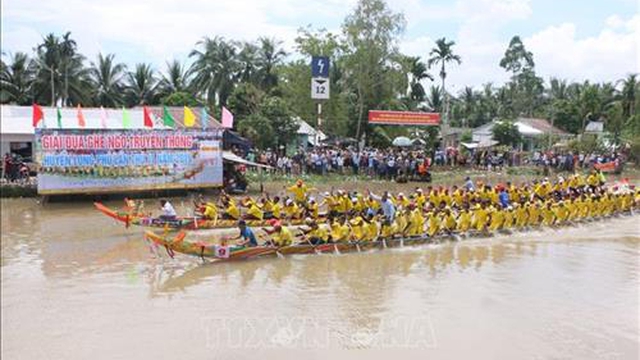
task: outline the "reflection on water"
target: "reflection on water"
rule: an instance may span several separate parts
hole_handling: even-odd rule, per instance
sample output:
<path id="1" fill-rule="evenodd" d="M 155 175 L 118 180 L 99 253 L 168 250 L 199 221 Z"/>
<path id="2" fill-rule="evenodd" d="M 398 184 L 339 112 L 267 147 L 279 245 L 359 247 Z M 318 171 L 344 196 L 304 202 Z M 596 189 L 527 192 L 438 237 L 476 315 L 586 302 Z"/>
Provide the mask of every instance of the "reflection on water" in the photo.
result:
<path id="1" fill-rule="evenodd" d="M 174 261 L 160 250 L 156 255 L 142 239 L 140 229 L 125 229 L 91 209 L 91 204 L 52 204 L 42 208 L 31 200 L 2 200 L 2 297 L 3 355 L 7 358 L 35 359 L 44 358 L 247 358 L 257 350 L 246 351 L 247 346 L 257 347 L 266 358 L 301 355 L 315 358 L 384 357 L 423 358 L 427 356 L 458 358 L 637 358 L 639 330 L 637 323 L 640 246 L 637 215 L 578 227 L 419 246 L 348 254 L 297 255 L 283 259 L 268 258 L 236 263 L 206 263 L 179 255 Z"/>

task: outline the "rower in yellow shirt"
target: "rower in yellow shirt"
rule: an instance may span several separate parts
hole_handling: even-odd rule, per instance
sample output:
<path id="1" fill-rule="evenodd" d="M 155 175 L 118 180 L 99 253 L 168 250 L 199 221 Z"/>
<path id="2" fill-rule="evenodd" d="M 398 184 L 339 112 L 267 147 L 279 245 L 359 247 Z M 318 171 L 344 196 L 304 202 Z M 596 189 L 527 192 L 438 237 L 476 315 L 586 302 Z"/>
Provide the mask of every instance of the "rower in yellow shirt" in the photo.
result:
<path id="1" fill-rule="evenodd" d="M 264 218 L 264 213 L 257 203 L 255 201 L 251 200 L 248 208 L 247 213 L 245 216 L 246 219 L 261 220 L 265 219 Z"/>
<path id="2" fill-rule="evenodd" d="M 298 179 L 294 185 L 286 189 L 290 192 L 294 194 L 294 198 L 296 202 L 300 204 L 304 204 L 306 202 L 307 194 L 310 191 L 315 190 L 314 188 L 310 188 L 305 184 L 304 183 L 302 179 Z"/>
<path id="3" fill-rule="evenodd" d="M 528 210 L 526 206 L 516 202 L 513 204 L 515 211 L 515 226 L 520 229 L 524 228 L 527 224 L 528 212 Z M 528 201 L 527 203 L 526 202 L 527 206 L 529 205 Z"/>
<path id="4" fill-rule="evenodd" d="M 457 230 L 461 233 L 466 233 L 469 229 L 471 225 L 471 214 L 468 209 L 464 208 L 462 208 L 459 213 L 458 215 L 457 224 Z"/>
<path id="5" fill-rule="evenodd" d="M 331 240 L 334 242 L 343 242 L 349 240 L 350 229 L 346 222 L 344 218 L 339 221 L 336 217 L 331 224 Z"/>
<path id="6" fill-rule="evenodd" d="M 424 208 L 424 204 L 425 205 L 427 201 L 427 197 L 423 194 L 423 192 L 421 188 L 417 188 L 415 192 L 415 200 L 416 206 L 420 209 Z"/>
<path id="7" fill-rule="evenodd" d="M 309 201 L 306 208 L 307 212 L 307 216 L 309 216 L 313 218 L 314 219 L 318 219 L 319 217 L 319 206 L 314 197 L 309 197 Z"/>
<path id="8" fill-rule="evenodd" d="M 490 220 L 489 221 L 489 230 L 491 231 L 495 231 L 500 229 L 504 220 L 504 216 L 503 212 L 500 208 L 496 208 L 492 206 L 493 207 L 489 207 Z"/>
<path id="9" fill-rule="evenodd" d="M 350 240 L 355 241 L 360 241 L 364 240 L 365 235 L 363 225 L 363 220 L 361 216 L 358 216 L 350 220 L 350 227 L 351 229 Z"/>
<path id="10" fill-rule="evenodd" d="M 450 234 L 455 231 L 457 226 L 457 222 L 455 217 L 449 207 L 446 207 L 443 212 L 442 219 L 442 227 L 446 232 Z"/>
<path id="11" fill-rule="evenodd" d="M 539 226 L 540 224 L 541 206 L 541 202 L 539 201 L 535 201 L 537 202 L 530 203 L 528 208 L 528 212 L 527 221 L 529 226 Z"/>
<path id="12" fill-rule="evenodd" d="M 552 202 L 548 201 L 545 206 L 541 209 L 542 223 L 542 224 L 546 226 L 550 226 L 554 224 L 555 220 L 555 216 L 554 211 L 552 204 Z"/>
<path id="13" fill-rule="evenodd" d="M 223 215 L 223 219 L 228 219 L 239 220 L 241 215 L 241 212 L 232 200 L 228 198 L 224 198 L 223 201 L 225 208 Z"/>
<path id="14" fill-rule="evenodd" d="M 427 213 L 428 225 L 428 229 L 427 233 L 429 237 L 433 237 L 440 231 L 441 221 L 441 220 L 438 214 L 435 210 L 432 210 Z"/>
<path id="15" fill-rule="evenodd" d="M 279 221 L 273 220 L 269 220 L 273 222 L 273 229 L 264 229 L 265 232 L 270 235 L 270 240 L 266 244 L 280 247 L 292 245 L 294 241 L 294 237 L 291 231 L 287 227 L 280 225 Z"/>
<path id="16" fill-rule="evenodd" d="M 272 213 L 272 217 L 276 219 L 281 219 L 282 217 L 282 205 L 278 196 L 275 196 L 271 202 L 272 204 L 271 209 Z"/>
<path id="17" fill-rule="evenodd" d="M 379 222 L 377 220 L 373 215 L 369 214 L 366 218 L 363 223 L 363 241 L 372 241 L 376 240 L 379 234 L 380 228 Z"/>
<path id="18" fill-rule="evenodd" d="M 302 214 L 302 213 L 299 207 L 293 200 L 289 199 L 287 199 L 284 206 L 283 210 L 285 218 L 290 219 L 300 219 Z"/>
<path id="19" fill-rule="evenodd" d="M 410 212 L 409 219 L 408 236 L 418 236 L 424 234 L 424 226 L 425 220 L 421 208 L 417 208 L 414 204 L 410 204 L 409 207 Z"/>
<path id="20" fill-rule="evenodd" d="M 513 226 L 515 218 L 515 211 L 512 206 L 508 206 L 507 208 L 503 210 L 504 218 L 502 226 L 503 229 L 509 229 Z"/>
<path id="21" fill-rule="evenodd" d="M 473 222 L 474 228 L 478 231 L 482 231 L 486 229 L 488 217 L 489 215 L 488 210 L 485 205 L 477 204 L 473 212 Z"/>

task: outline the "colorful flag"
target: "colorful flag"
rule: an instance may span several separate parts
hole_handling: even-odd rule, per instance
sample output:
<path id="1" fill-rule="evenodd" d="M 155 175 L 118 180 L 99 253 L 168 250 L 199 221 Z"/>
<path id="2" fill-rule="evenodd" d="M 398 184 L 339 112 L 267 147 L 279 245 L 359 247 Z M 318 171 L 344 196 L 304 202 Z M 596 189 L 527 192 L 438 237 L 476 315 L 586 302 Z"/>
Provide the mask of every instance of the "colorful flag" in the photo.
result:
<path id="1" fill-rule="evenodd" d="M 186 127 L 190 127 L 194 126 L 196 117 L 192 110 L 186 106 L 184 106 L 184 126 Z"/>
<path id="2" fill-rule="evenodd" d="M 121 108 L 123 109 L 122 126 L 126 129 L 131 127 L 131 120 L 128 112 L 125 107 Z"/>
<path id="3" fill-rule="evenodd" d="M 78 126 L 82 128 L 84 128 L 86 124 L 85 121 L 85 119 L 82 113 L 80 104 L 78 104 L 77 111 Z"/>
<path id="4" fill-rule="evenodd" d="M 62 119 L 61 110 L 58 106 L 57 111 L 57 122 L 58 128 L 62 128 Z"/>
<path id="5" fill-rule="evenodd" d="M 33 127 L 37 127 L 38 123 L 42 120 L 44 126 L 44 114 L 42 108 L 38 105 L 34 103 L 33 105 L 33 109 L 32 122 Z"/>
<path id="6" fill-rule="evenodd" d="M 153 127 L 153 123 L 150 110 L 149 109 L 147 106 L 144 106 L 143 108 L 144 126 L 147 127 Z"/>
<path id="7" fill-rule="evenodd" d="M 166 126 L 170 127 L 174 127 L 174 119 L 166 106 L 164 106 L 163 109 L 163 124 Z"/>
<path id="8" fill-rule="evenodd" d="M 104 129 L 108 128 L 107 127 L 107 120 L 108 116 L 105 109 L 101 106 L 101 113 L 100 117 L 101 121 L 101 127 Z"/>
<path id="9" fill-rule="evenodd" d="M 233 128 L 234 117 L 232 113 L 227 109 L 223 105 L 222 110 L 222 126 L 226 128 Z"/>
<path id="10" fill-rule="evenodd" d="M 208 115 L 206 109 L 207 108 L 203 106 L 202 108 L 201 115 L 201 120 L 202 128 L 205 129 L 207 128 L 208 120 Z"/>

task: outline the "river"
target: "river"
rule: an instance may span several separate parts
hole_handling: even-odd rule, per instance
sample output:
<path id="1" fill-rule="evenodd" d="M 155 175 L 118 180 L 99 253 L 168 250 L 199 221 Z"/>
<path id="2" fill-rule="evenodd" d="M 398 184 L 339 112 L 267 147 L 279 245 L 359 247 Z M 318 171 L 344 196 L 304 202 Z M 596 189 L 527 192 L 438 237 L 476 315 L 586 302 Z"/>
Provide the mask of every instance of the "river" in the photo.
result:
<path id="1" fill-rule="evenodd" d="M 140 228 L 125 229 L 91 208 L 91 203 L 50 203 L 44 207 L 29 198 L 1 201 L 2 339 L 2 359 L 212 359 L 287 358 L 304 355 L 307 359 L 377 358 L 570 359 L 637 359 L 640 348 L 639 300 L 640 278 L 640 216 L 618 218 L 567 228 L 480 239 L 352 254 L 304 255 L 221 264 L 203 264 L 197 259 L 154 254 L 142 239 Z"/>

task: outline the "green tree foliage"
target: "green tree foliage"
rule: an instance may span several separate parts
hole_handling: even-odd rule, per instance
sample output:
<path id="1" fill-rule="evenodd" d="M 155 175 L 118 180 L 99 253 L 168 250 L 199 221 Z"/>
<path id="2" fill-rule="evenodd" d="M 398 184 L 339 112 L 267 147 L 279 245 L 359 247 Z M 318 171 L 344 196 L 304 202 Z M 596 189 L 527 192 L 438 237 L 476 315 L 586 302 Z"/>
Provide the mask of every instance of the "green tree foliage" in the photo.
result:
<path id="1" fill-rule="evenodd" d="M 123 91 L 123 79 L 126 68 L 124 64 L 116 63 L 114 54 L 109 54 L 105 56 L 98 54 L 97 61 L 91 64 L 90 72 L 94 92 L 93 97 L 95 100 L 96 105 L 108 107 L 117 107 L 122 105 L 123 101 L 122 93 Z"/>
<path id="2" fill-rule="evenodd" d="M 344 21 L 338 33 L 308 26 L 299 29 L 293 49 L 285 49 L 280 40 L 267 34 L 253 41 L 239 41 L 217 37 L 204 37 L 194 45 L 187 59 L 174 59 L 155 68 L 152 64 L 138 64 L 128 69 L 113 55 L 99 55 L 92 64 L 80 53 L 71 33 L 47 34 L 34 48 L 34 55 L 3 53 L 0 65 L 0 102 L 25 105 L 35 102 L 44 105 L 129 106 L 165 104 L 175 106 L 206 106 L 215 117 L 225 105 L 235 114 L 237 127 L 260 145 L 274 147 L 290 141 L 294 133 L 291 119 L 298 117 L 316 127 L 319 103 L 310 98 L 310 58 L 316 55 L 328 56 L 331 61 L 329 77 L 332 98 L 322 101 L 322 130 L 330 135 L 366 138 L 367 143 L 385 145 L 395 136 L 414 135 L 412 127 L 370 126 L 367 122 L 369 110 L 378 109 L 446 112 L 449 123 L 455 126 L 476 127 L 497 119 L 515 119 L 520 116 L 548 118 L 555 126 L 572 133 L 581 133 L 589 121 L 604 121 L 612 140 L 621 144 L 632 143 L 640 132 L 640 87 L 637 74 L 630 74 L 621 80 L 599 83 L 586 81 L 574 82 L 553 78 L 546 83 L 536 75 L 534 56 L 517 35 L 511 39 L 499 64 L 511 76 L 507 83 L 499 86 L 489 83 L 479 87 L 464 87 L 456 94 L 447 93 L 445 85 L 451 66 L 460 63 L 460 56 L 455 53 L 455 42 L 443 38 L 437 40 L 433 49 L 425 49 L 422 58 L 402 54 L 397 47 L 405 26 L 404 15 L 391 10 L 384 0 L 359 0 Z M 438 143 L 438 128 L 421 129 L 420 136 L 432 146 Z M 436 85 L 429 71 L 441 78 Z"/>
<path id="3" fill-rule="evenodd" d="M 128 106 L 156 104 L 157 93 L 158 81 L 150 64 L 140 63 L 135 65 L 135 71 L 126 73 L 125 97 L 127 105 Z"/>
<path id="4" fill-rule="evenodd" d="M 32 60 L 24 53 L 18 52 L 11 57 L 9 65 L 3 62 L 0 71 L 0 97 L 3 102 L 10 102 L 22 105 L 29 105 L 32 101 L 30 88 L 34 79 L 34 68 Z"/>
<path id="5" fill-rule="evenodd" d="M 352 13 L 348 15 L 342 26 L 343 35 L 345 40 L 345 66 L 348 70 L 346 80 L 353 94 L 352 100 L 355 106 L 355 135 L 358 140 L 362 134 L 367 134 L 366 121 L 369 109 L 381 108 L 382 104 L 395 97 L 399 92 L 404 93 L 404 89 L 396 89 L 392 76 L 398 53 L 398 37 L 403 33 L 406 23 L 403 15 L 392 11 L 383 0 L 360 0 Z"/>
<path id="6" fill-rule="evenodd" d="M 519 145 L 522 141 L 522 137 L 516 125 L 511 121 L 498 121 L 494 126 L 492 130 L 493 135 L 493 139 L 503 145 L 515 146 Z"/>
<path id="7" fill-rule="evenodd" d="M 166 96 L 161 99 L 161 103 L 168 106 L 191 106 L 189 107 L 201 106 L 198 100 L 195 96 L 190 93 L 181 91 L 176 91 Z"/>

